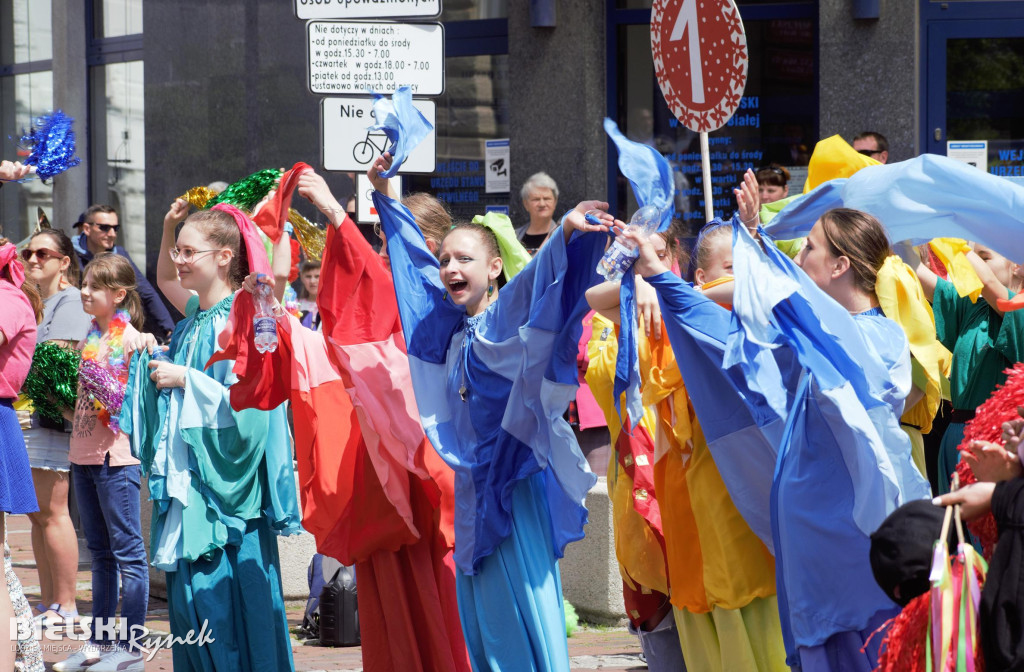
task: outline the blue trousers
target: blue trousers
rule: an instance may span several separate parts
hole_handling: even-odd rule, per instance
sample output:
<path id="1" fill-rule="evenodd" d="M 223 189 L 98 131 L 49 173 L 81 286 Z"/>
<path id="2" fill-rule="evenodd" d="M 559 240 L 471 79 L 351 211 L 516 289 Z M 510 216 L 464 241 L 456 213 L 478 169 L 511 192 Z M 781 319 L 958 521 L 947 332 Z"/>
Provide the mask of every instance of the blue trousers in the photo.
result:
<path id="1" fill-rule="evenodd" d="M 141 529 L 141 474 L 139 465 L 109 466 L 109 455 L 103 465 L 71 465 L 81 524 L 92 559 L 92 581 L 94 630 L 93 641 L 99 645 L 111 644 L 115 636 L 97 627 L 114 618 L 119 600 L 118 579 L 120 573 L 122 616 L 127 627 L 118 633 L 116 639 L 131 639 L 134 625 L 140 628 L 144 625 L 148 605 L 149 583 L 147 560 Z"/>

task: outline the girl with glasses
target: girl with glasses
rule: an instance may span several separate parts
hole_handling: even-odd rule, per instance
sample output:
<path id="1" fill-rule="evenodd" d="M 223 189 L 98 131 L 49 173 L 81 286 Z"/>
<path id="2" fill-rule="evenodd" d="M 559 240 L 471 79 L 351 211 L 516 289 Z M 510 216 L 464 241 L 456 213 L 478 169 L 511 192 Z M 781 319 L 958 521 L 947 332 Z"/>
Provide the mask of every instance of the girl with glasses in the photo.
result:
<path id="1" fill-rule="evenodd" d="M 231 672 L 254 669 L 292 670 L 293 666 L 276 537 L 301 531 L 286 409 L 234 411 L 230 402 L 231 387 L 237 383 L 232 360 L 209 364 L 242 280 L 251 272 L 270 270 L 263 244 L 252 221 L 238 209 L 224 203 L 186 217 L 189 205 L 179 198 L 166 214 L 157 270 L 159 289 L 185 317 L 175 328 L 165 362 L 143 355 L 133 363 L 121 424 L 141 460 L 154 504 L 151 545 L 151 564 L 166 572 L 171 633 L 180 639 L 191 634 L 190 643 L 174 646 L 174 669 Z M 178 260 L 172 265 L 171 248 Z"/>

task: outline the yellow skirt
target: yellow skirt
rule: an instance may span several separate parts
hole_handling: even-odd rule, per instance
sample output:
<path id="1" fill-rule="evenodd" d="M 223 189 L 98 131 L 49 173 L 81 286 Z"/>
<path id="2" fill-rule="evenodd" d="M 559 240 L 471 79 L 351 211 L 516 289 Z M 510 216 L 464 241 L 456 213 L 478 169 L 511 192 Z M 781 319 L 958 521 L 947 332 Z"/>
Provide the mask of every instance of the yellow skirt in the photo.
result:
<path id="1" fill-rule="evenodd" d="M 673 607 L 673 612 L 687 670 L 706 672 L 732 672 L 741 670 L 755 672 L 788 672 L 776 596 L 754 599 L 750 604 L 738 609 L 724 609 L 714 606 L 710 612 L 698 614 Z"/>

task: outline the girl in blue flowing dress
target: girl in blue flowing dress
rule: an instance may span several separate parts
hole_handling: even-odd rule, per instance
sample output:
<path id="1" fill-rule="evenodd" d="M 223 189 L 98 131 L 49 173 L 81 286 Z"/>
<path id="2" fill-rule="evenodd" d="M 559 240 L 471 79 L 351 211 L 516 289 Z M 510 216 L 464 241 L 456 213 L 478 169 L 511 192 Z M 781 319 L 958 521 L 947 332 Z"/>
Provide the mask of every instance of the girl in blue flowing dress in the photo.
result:
<path id="1" fill-rule="evenodd" d="M 874 277 L 890 251 L 884 230 L 874 217 L 852 210 L 832 210 L 815 224 L 795 264 L 769 244 L 763 248 L 740 226 L 734 225 L 734 266 L 736 281 L 732 316 L 710 309 L 710 301 L 661 266 L 649 243 L 642 241 L 638 268 L 658 292 L 667 331 L 717 467 L 748 523 L 774 552 L 780 614 L 789 665 L 795 670 L 868 672 L 876 666 L 879 640 L 867 638 L 898 610 L 873 581 L 869 561 L 869 536 L 889 513 L 905 501 L 929 496 L 928 486 L 911 461 L 909 440 L 898 424 L 904 400 L 911 387 L 909 347 L 900 326 L 883 316 L 873 295 Z"/>
<path id="2" fill-rule="evenodd" d="M 496 281 L 503 270 L 498 241 L 490 229 L 474 224 L 456 225 L 442 242 L 439 257 L 432 255 L 406 207 L 378 192 L 373 193 L 374 204 L 381 217 L 407 346 L 416 400 L 427 436 L 455 473 L 455 559 L 459 611 L 473 670 L 569 670 L 569 662 L 558 562 L 567 544 L 582 537 L 587 514 L 583 499 L 596 479 L 587 466 L 568 423 L 562 417 L 577 388 L 576 353 L 586 307 L 584 292 L 597 278 L 595 270 L 607 237 L 586 232 L 607 230 L 607 225 L 588 224 L 583 217 L 587 210 L 608 207 L 602 202 L 583 202 L 563 219 L 562 226 L 524 269 L 499 290 Z"/>

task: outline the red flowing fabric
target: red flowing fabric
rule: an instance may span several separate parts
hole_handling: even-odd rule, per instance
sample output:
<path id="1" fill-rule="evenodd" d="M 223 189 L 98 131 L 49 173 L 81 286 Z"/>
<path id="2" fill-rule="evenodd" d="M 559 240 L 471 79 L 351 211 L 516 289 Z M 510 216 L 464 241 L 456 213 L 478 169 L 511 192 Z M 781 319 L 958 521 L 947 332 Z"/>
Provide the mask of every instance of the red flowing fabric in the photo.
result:
<path id="1" fill-rule="evenodd" d="M 380 417 L 380 399 L 411 399 L 411 389 L 384 390 L 408 368 L 390 272 L 346 216 L 340 233 L 329 227 L 317 302 L 323 319 L 323 333 L 303 329 L 293 317 L 280 324 L 278 351 L 261 354 L 252 350 L 252 301 L 236 300 L 218 359 L 235 358 L 234 370 L 240 380 L 230 389 L 233 407 L 269 408 L 288 397 L 292 402 L 304 527 L 315 535 L 319 551 L 355 566 L 359 590 L 364 670 L 371 672 L 449 670 L 469 672 L 470 668 L 458 615 L 452 557 L 454 476 L 423 436 L 416 413 L 395 404 L 389 417 Z M 417 438 L 396 448 L 396 442 L 411 435 Z M 361 369 L 379 353 L 378 365 Z"/>
<path id="2" fill-rule="evenodd" d="M 270 199 L 253 218 L 253 222 L 260 229 L 275 243 L 279 241 L 287 221 L 293 194 L 298 179 L 303 173 L 313 170 L 311 166 L 303 162 L 298 162 L 289 170 L 282 175 L 278 188 Z"/>

